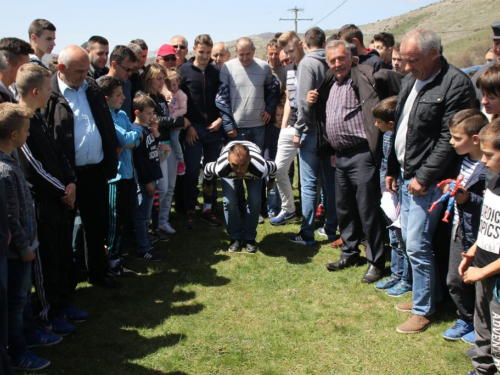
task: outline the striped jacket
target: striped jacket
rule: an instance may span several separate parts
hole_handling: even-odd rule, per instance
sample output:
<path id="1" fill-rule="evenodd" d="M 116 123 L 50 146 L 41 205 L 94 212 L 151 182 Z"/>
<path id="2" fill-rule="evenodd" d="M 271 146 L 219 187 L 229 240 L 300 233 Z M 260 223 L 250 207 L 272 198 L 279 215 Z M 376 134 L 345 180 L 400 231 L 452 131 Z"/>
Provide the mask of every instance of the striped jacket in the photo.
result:
<path id="1" fill-rule="evenodd" d="M 276 175 L 276 165 L 274 162 L 266 161 L 261 155 L 261 151 L 259 147 L 253 143 L 248 141 L 234 141 L 229 143 L 223 148 L 219 157 L 216 162 L 207 163 L 204 170 L 204 179 L 208 181 L 212 180 L 213 176 L 224 178 L 237 179 L 236 175 L 232 170 L 228 160 L 229 150 L 235 144 L 241 144 L 247 146 L 250 152 L 251 161 L 246 174 L 242 179 L 261 179 L 268 176 L 272 179 L 274 179 Z"/>

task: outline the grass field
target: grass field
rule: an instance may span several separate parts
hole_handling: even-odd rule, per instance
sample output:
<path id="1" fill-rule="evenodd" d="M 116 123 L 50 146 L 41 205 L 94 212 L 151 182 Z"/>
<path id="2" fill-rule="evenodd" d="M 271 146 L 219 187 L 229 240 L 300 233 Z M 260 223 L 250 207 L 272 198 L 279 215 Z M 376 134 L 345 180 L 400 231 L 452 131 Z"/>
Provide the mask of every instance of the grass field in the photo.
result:
<path id="1" fill-rule="evenodd" d="M 132 251 L 126 260 L 126 266 L 139 272 L 137 277 L 120 279 L 122 287 L 116 291 L 93 287 L 85 282 L 79 284 L 75 298 L 75 305 L 90 312 L 92 320 L 78 325 L 78 334 L 64 338 L 60 345 L 36 350 L 39 355 L 53 362 L 42 374 L 257 374 L 266 375 L 291 374 L 462 374 L 472 366 L 464 353 L 469 346 L 462 342 L 447 342 L 440 336 L 455 319 L 453 309 L 448 302 L 439 314 L 438 322 L 421 335 L 400 335 L 394 329 L 409 316 L 394 309 L 395 303 L 412 300 L 410 296 L 394 299 L 361 282 L 366 266 L 355 267 L 335 273 L 328 273 L 323 264 L 339 259 L 340 250 L 331 248 L 329 242 L 318 236 L 318 246 L 308 247 L 292 244 L 287 237 L 299 231 L 299 222 L 273 228 L 267 221 L 257 229 L 261 249 L 256 255 L 227 253 L 228 237 L 222 227 L 214 228 L 198 219 L 194 231 L 182 228 L 183 216 L 172 213 L 172 225 L 179 230 L 169 241 L 159 245 L 166 260 L 159 262 L 140 261 Z"/>

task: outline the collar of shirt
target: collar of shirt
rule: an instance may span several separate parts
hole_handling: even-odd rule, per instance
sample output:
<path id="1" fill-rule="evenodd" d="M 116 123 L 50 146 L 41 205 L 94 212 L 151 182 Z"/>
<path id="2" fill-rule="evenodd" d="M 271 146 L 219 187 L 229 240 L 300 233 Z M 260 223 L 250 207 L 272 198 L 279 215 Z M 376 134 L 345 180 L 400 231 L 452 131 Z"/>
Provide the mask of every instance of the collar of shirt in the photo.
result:
<path id="1" fill-rule="evenodd" d="M 79 90 L 75 90 L 62 81 L 58 72 L 57 77 L 59 88 L 63 96 L 67 96 L 65 94 L 66 90 L 70 90 L 77 93 L 85 92 L 87 90 L 88 86 L 88 84 L 86 80 L 84 80 L 83 84 L 77 89 Z"/>

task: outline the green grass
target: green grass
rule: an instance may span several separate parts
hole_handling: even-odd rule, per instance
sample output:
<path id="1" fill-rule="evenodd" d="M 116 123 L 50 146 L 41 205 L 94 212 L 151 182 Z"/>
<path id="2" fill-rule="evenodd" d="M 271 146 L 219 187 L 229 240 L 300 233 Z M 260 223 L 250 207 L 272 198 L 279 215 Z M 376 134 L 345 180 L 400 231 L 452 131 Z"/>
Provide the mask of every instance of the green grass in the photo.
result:
<path id="1" fill-rule="evenodd" d="M 360 282 L 367 266 L 355 267 L 335 273 L 328 273 L 323 264 L 340 259 L 340 250 L 331 248 L 328 242 L 317 236 L 318 246 L 308 247 L 292 244 L 287 237 L 299 231 L 299 222 L 274 228 L 267 222 L 257 228 L 261 250 L 254 255 L 227 253 L 228 238 L 223 228 L 214 228 L 198 219 L 194 230 L 182 229 L 183 216 L 172 213 L 172 225 L 179 231 L 161 248 L 166 260 L 149 263 L 138 260 L 133 252 L 126 258 L 126 266 L 141 273 L 136 278 L 119 279 L 123 287 L 117 291 L 106 290 L 81 282 L 76 292 L 75 305 L 90 312 L 92 320 L 78 325 L 78 334 L 67 337 L 57 346 L 35 350 L 39 355 L 53 361 L 43 374 L 253 374 L 269 375 L 294 374 L 460 374 L 472 367 L 464 353 L 468 346 L 462 342 L 446 342 L 441 336 L 455 318 L 450 305 L 439 316 L 439 321 L 425 332 L 417 335 L 400 335 L 394 329 L 409 316 L 394 309 L 396 303 L 410 301 L 410 296 L 394 299 Z"/>

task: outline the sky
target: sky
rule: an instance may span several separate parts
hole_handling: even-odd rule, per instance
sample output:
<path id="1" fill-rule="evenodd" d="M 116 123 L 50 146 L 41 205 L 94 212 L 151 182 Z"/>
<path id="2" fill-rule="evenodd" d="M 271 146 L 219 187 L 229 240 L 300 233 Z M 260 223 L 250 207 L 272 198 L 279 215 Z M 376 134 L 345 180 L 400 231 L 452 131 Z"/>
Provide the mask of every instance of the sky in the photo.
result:
<path id="1" fill-rule="evenodd" d="M 267 32 L 294 30 L 294 21 L 279 21 L 280 18 L 294 18 L 294 13 L 286 11 L 295 7 L 305 10 L 298 13 L 298 18 L 313 18 L 313 21 L 298 21 L 298 31 L 303 32 L 314 25 L 326 29 L 336 29 L 347 23 L 359 25 L 370 23 L 414 10 L 432 3 L 437 0 L 346 0 L 317 0 L 313 1 L 299 0 L 260 0 L 242 1 L 214 0 L 167 1 L 149 0 L 145 1 L 115 0 L 86 0 L 77 2 L 65 0 L 24 0 L 17 2 L 9 0 L 0 25 L 0 37 L 17 37 L 28 41 L 28 28 L 31 21 L 37 18 L 47 19 L 56 26 L 56 46 L 52 52 L 57 54 L 66 46 L 73 44 L 81 44 L 93 35 L 105 36 L 110 43 L 110 47 L 120 44 L 126 44 L 136 38 L 144 39 L 152 52 L 175 35 L 182 35 L 187 38 L 190 50 L 196 35 L 209 33 L 214 41 L 231 41 L 243 36 L 249 36 Z M 337 7 L 340 7 L 327 17 L 325 17 Z"/>

